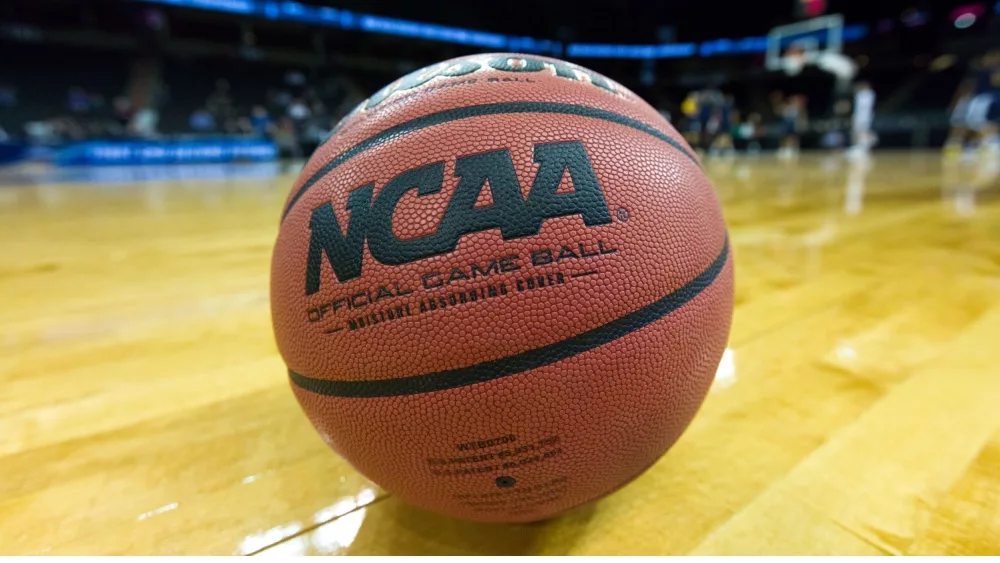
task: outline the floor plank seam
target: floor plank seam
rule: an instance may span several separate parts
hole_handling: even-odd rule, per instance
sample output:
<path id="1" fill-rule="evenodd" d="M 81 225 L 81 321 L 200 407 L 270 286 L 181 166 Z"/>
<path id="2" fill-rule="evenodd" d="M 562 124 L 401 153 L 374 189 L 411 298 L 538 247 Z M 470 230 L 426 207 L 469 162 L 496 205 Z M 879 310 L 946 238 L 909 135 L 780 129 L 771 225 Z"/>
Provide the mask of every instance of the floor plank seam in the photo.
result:
<path id="1" fill-rule="evenodd" d="M 277 546 L 307 534 L 321 527 L 362 509 L 367 509 L 392 496 L 384 493 L 381 497 L 377 497 L 367 504 L 357 506 L 351 510 L 322 522 L 316 523 L 308 527 L 304 527 L 299 531 L 280 540 L 251 552 L 242 554 L 246 556 L 254 556 L 262 553 Z"/>

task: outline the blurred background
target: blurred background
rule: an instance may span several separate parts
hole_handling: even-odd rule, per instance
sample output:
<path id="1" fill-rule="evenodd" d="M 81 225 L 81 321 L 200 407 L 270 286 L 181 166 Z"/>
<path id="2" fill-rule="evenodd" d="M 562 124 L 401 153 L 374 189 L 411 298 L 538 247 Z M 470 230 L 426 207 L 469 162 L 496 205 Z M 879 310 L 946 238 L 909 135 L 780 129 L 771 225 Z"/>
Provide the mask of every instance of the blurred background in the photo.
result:
<path id="1" fill-rule="evenodd" d="M 73 165 L 249 161 L 306 158 L 338 119 L 381 86 L 410 71 L 447 58 L 475 52 L 512 51 L 560 57 L 597 70 L 639 93 L 671 120 L 698 148 L 722 155 L 735 151 L 793 151 L 790 132 L 802 148 L 845 148 L 852 145 L 851 120 L 859 83 L 865 82 L 878 98 L 869 145 L 885 148 L 940 147 L 948 140 L 954 114 L 982 89 L 976 81 L 1000 35 L 1000 3 L 914 0 L 877 2 L 790 0 L 762 3 L 714 1 L 696 2 L 586 2 L 506 3 L 504 7 L 430 0 L 423 2 L 303 2 L 272 0 L 7 0 L 0 5 L 0 159 Z M 795 68 L 795 55 L 804 50 L 810 58 L 803 68 Z M 968 133 L 951 131 L 953 143 Z M 826 66 L 816 58 L 833 54 Z"/>

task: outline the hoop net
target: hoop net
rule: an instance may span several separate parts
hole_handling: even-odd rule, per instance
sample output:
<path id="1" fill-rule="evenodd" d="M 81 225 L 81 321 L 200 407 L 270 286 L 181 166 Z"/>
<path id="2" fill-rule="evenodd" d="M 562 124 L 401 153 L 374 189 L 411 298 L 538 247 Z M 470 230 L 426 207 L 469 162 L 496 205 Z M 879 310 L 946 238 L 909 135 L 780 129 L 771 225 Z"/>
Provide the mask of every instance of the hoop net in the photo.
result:
<path id="1" fill-rule="evenodd" d="M 782 69 L 788 76 L 794 76 L 800 74 L 804 68 L 806 63 L 806 58 L 804 53 L 797 53 L 793 54 L 788 54 L 781 58 L 781 63 Z"/>
<path id="2" fill-rule="evenodd" d="M 806 65 L 812 63 L 816 57 L 816 51 L 817 45 L 815 40 L 805 39 L 792 44 L 783 55 L 780 60 L 781 68 L 787 75 L 792 76 L 800 74 Z"/>

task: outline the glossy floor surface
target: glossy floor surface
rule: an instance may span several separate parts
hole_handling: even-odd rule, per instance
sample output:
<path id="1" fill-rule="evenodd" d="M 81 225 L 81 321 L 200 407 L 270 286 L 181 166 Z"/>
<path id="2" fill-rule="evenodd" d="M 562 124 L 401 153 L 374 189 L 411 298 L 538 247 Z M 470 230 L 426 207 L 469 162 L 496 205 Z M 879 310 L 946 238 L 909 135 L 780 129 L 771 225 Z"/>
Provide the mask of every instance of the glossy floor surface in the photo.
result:
<path id="1" fill-rule="evenodd" d="M 647 473 L 609 497 L 551 521 L 529 525 L 486 525 L 457 521 L 413 509 L 364 479 L 322 443 L 294 401 L 271 335 L 268 300 L 269 255 L 290 177 L 136 180 L 121 175 L 106 182 L 33 185 L 30 171 L 0 193 L 0 554 L 52 554 L 684 554 L 1000 554 L 1000 185 L 971 166 L 945 165 L 937 153 L 881 155 L 866 164 L 808 155 L 793 163 L 768 158 L 707 163 L 724 205 L 736 257 L 737 305 L 731 341 L 706 404 L 680 442 Z"/>

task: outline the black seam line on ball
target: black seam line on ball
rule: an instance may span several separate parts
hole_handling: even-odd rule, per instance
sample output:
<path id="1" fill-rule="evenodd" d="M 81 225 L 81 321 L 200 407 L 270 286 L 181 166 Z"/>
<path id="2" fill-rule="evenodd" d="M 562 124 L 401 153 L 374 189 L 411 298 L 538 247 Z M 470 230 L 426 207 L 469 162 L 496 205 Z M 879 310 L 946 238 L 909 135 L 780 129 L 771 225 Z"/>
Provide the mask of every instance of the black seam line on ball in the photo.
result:
<path id="1" fill-rule="evenodd" d="M 350 398 L 368 398 L 413 395 L 456 388 L 485 382 L 549 365 L 588 351 L 621 338 L 654 322 L 686 304 L 711 285 L 724 267 L 729 253 L 728 238 L 719 256 L 699 275 L 683 286 L 653 303 L 599 327 L 558 342 L 509 356 L 461 368 L 393 379 L 361 381 L 339 381 L 310 378 L 289 369 L 289 375 L 293 383 L 302 389 L 323 395 Z"/>
<path id="2" fill-rule="evenodd" d="M 282 222 L 297 201 L 316 183 L 331 171 L 350 159 L 366 151 L 410 133 L 429 127 L 467 118 L 495 115 L 527 113 L 560 114 L 581 116 L 603 120 L 629 127 L 648 134 L 667 143 L 681 152 L 700 167 L 698 161 L 678 142 L 656 129 L 640 121 L 612 112 L 587 106 L 549 102 L 505 102 L 470 106 L 450 109 L 415 118 L 382 131 L 356 144 L 343 152 L 324 165 L 301 186 L 288 203 L 282 215 Z"/>

